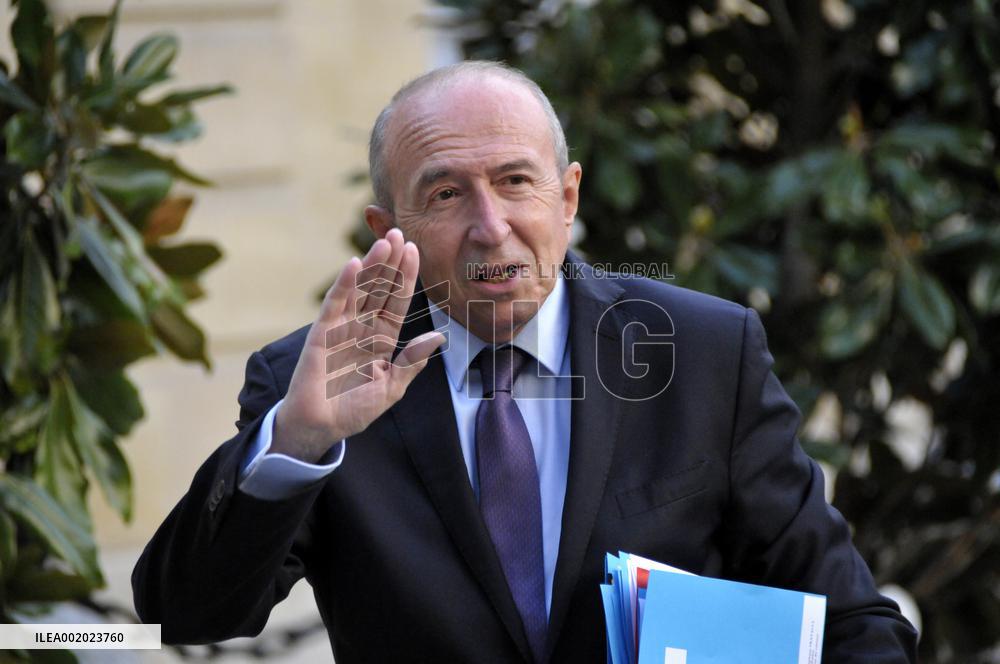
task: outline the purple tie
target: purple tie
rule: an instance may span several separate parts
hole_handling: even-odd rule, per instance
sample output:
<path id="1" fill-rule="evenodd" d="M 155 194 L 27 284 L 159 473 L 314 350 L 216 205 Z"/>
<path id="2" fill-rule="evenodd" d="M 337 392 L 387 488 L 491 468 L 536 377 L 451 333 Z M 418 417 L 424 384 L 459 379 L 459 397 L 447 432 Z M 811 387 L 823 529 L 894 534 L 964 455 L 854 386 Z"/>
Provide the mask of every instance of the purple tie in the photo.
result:
<path id="1" fill-rule="evenodd" d="M 479 405 L 476 418 L 476 443 L 480 493 L 480 508 L 523 624 L 535 661 L 540 663 L 543 657 L 547 630 L 539 479 L 532 444 L 523 418 L 511 394 L 513 381 L 530 357 L 512 345 L 496 349 L 484 348 L 477 357 L 482 376 L 484 398 Z"/>

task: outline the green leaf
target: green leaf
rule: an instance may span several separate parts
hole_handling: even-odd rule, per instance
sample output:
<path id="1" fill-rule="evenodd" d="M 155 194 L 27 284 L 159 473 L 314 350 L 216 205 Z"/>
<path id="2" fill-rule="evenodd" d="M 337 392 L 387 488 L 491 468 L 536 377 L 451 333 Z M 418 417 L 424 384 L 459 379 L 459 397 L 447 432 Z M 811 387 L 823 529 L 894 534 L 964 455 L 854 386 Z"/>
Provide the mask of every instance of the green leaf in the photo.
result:
<path id="1" fill-rule="evenodd" d="M 128 465 L 115 440 L 105 424 L 80 398 L 71 382 L 66 379 L 64 387 L 72 424 L 72 434 L 75 447 L 86 468 L 92 473 L 108 503 L 126 522 L 131 519 L 132 488 L 131 477 Z"/>
<path id="2" fill-rule="evenodd" d="M 16 531 L 16 525 L 11 517 L 6 511 L 0 510 L 0 575 L 7 577 L 15 560 L 17 554 Z"/>
<path id="3" fill-rule="evenodd" d="M 15 272 L 8 281 L 5 289 L 0 290 L 2 297 L 0 301 L 0 360 L 4 381 L 16 391 L 20 392 L 21 384 L 19 378 L 24 362 L 21 352 L 22 338 L 18 317 L 17 298 L 14 294 L 20 291 L 19 281 Z"/>
<path id="4" fill-rule="evenodd" d="M 21 64 L 33 70 L 37 70 L 41 67 L 54 38 L 50 16 L 44 2 L 40 0 L 19 0 L 17 11 L 17 15 L 11 26 L 11 38 Z"/>
<path id="5" fill-rule="evenodd" d="M 176 56 L 178 48 L 178 43 L 176 37 L 166 34 L 156 34 L 145 39 L 136 46 L 126 59 L 119 84 L 133 90 L 140 89 L 157 80 L 161 80 L 170 64 Z"/>
<path id="6" fill-rule="evenodd" d="M 201 135 L 202 128 L 195 114 L 185 106 L 179 106 L 169 107 L 155 104 L 151 105 L 135 104 L 130 106 L 128 111 L 120 117 L 119 122 L 122 127 L 136 134 L 144 135 L 156 140 L 174 143 L 191 140 Z"/>
<path id="7" fill-rule="evenodd" d="M 183 359 L 201 362 L 206 368 L 210 368 L 210 363 L 206 354 L 204 334 L 184 313 L 180 308 L 171 303 L 163 302 L 152 312 L 151 319 L 156 334 L 170 350 Z"/>
<path id="8" fill-rule="evenodd" d="M 202 126 L 193 112 L 186 107 L 170 107 L 165 111 L 170 124 L 167 130 L 158 133 L 148 134 L 151 139 L 172 143 L 178 143 L 192 140 L 199 137 L 202 132 Z"/>
<path id="9" fill-rule="evenodd" d="M 39 106 L 12 81 L 8 77 L 4 71 L 0 68 L 0 101 L 21 110 L 36 112 L 40 110 Z"/>
<path id="10" fill-rule="evenodd" d="M 60 98 L 77 91 L 84 82 L 86 75 L 86 61 L 87 53 L 82 36 L 71 26 L 62 32 L 57 39 L 57 50 L 62 68 L 57 74 L 56 80 L 62 82 L 62 89 L 59 94 Z"/>
<path id="11" fill-rule="evenodd" d="M 16 574 L 8 585 L 7 592 L 7 600 L 13 602 L 63 602 L 86 597 L 93 589 L 92 584 L 82 576 L 51 569 L 46 569 L 36 566 L 23 565 L 17 567 Z"/>
<path id="12" fill-rule="evenodd" d="M 717 247 L 710 255 L 711 262 L 721 275 L 736 288 L 746 291 L 755 287 L 760 287 L 772 294 L 777 292 L 778 262 L 774 256 L 766 252 L 735 244 Z"/>
<path id="13" fill-rule="evenodd" d="M 1000 313 L 1000 267 L 995 263 L 985 263 L 978 267 L 971 278 L 969 286 L 969 297 L 972 304 L 982 315 L 991 316 Z"/>
<path id="14" fill-rule="evenodd" d="M 846 298 L 831 302 L 823 309 L 819 323 L 820 343 L 821 352 L 827 357 L 834 360 L 841 360 L 854 355 L 865 348 L 875 339 L 887 320 L 891 301 L 891 282 L 884 281 L 882 287 L 871 290 L 861 303 L 855 303 Z"/>
<path id="15" fill-rule="evenodd" d="M 42 167 L 53 148 L 55 143 L 55 135 L 42 113 L 22 112 L 10 118 L 4 128 L 4 134 L 7 144 L 6 159 L 18 163 L 28 170 L 34 170 Z"/>
<path id="16" fill-rule="evenodd" d="M 222 253 L 215 244 L 205 243 L 188 243 L 181 245 L 166 247 L 151 247 L 147 250 L 149 254 L 164 271 L 174 277 L 194 277 L 216 262 L 222 257 Z"/>
<path id="17" fill-rule="evenodd" d="M 659 39 L 662 29 L 656 15 L 643 6 L 633 6 L 629 12 L 622 13 L 617 20 L 606 24 L 602 42 L 600 63 L 602 72 L 606 78 L 606 87 L 615 90 L 629 89 L 635 80 L 643 76 L 660 60 Z"/>
<path id="18" fill-rule="evenodd" d="M 74 327 L 67 342 L 67 349 L 88 367 L 99 371 L 120 369 L 138 359 L 156 353 L 155 348 L 151 343 L 145 326 L 133 320 L 123 319 L 103 320 L 95 325 L 90 325 Z"/>
<path id="19" fill-rule="evenodd" d="M 45 418 L 47 413 L 47 403 L 42 400 L 37 393 L 29 393 L 17 402 L 7 405 L 0 413 L 0 445 L 6 445 L 30 432 L 34 433 Z"/>
<path id="20" fill-rule="evenodd" d="M 750 229 L 759 219 L 762 212 L 760 201 L 760 193 L 755 189 L 736 196 L 725 206 L 723 212 L 717 217 L 710 236 L 718 240 L 738 235 Z"/>
<path id="21" fill-rule="evenodd" d="M 769 176 L 765 190 L 764 200 L 768 210 L 773 214 L 780 212 L 809 198 L 812 193 L 804 180 L 803 174 L 797 162 L 789 160 L 781 163 L 773 169 Z"/>
<path id="22" fill-rule="evenodd" d="M 641 191 L 641 185 L 638 172 L 633 164 L 622 157 L 608 153 L 602 155 L 596 163 L 595 185 L 602 198 L 618 211 L 625 211 L 631 208 L 636 202 Z"/>
<path id="23" fill-rule="evenodd" d="M 85 191 L 92 199 L 128 250 L 133 253 L 141 253 L 143 249 L 143 240 L 136 228 L 132 225 L 101 191 L 90 183 L 85 181 Z"/>
<path id="24" fill-rule="evenodd" d="M 927 344 L 936 349 L 943 350 L 954 334 L 955 326 L 955 311 L 953 302 L 945 289 L 936 278 L 909 261 L 903 261 L 900 271 L 900 296 L 902 307 L 907 316 L 917 329 Z"/>
<path id="25" fill-rule="evenodd" d="M 39 335 L 56 329 L 60 322 L 60 311 L 56 286 L 47 261 L 43 255 L 34 237 L 34 232 L 27 232 L 25 237 L 21 277 L 21 309 L 23 319 L 31 321 L 24 327 Z"/>
<path id="26" fill-rule="evenodd" d="M 34 482 L 10 473 L 0 474 L 0 502 L 14 518 L 33 530 L 55 554 L 65 561 L 95 587 L 103 585 L 103 578 L 97 562 L 95 544 L 89 532 L 73 521 L 67 513 L 53 498 Z"/>
<path id="27" fill-rule="evenodd" d="M 100 46 L 99 59 L 99 68 L 102 80 L 109 84 L 113 78 L 114 70 L 114 55 L 113 46 L 114 36 L 118 22 L 122 0 L 115 0 L 115 3 L 108 17 L 108 21 L 106 27 Z"/>
<path id="28" fill-rule="evenodd" d="M 843 151 L 832 164 L 822 190 L 825 216 L 832 221 L 849 221 L 864 217 L 867 210 L 867 205 L 870 188 L 870 181 L 861 156 L 851 151 Z"/>
<path id="29" fill-rule="evenodd" d="M 145 249 L 143 237 L 139 233 L 107 198 L 96 187 L 90 186 L 88 192 L 118 235 L 133 261 L 142 268 L 151 281 L 165 291 L 169 290 L 169 280 L 160 268 L 151 258 Z"/>
<path id="30" fill-rule="evenodd" d="M 99 45 L 109 26 L 111 17 L 102 15 L 87 15 L 78 17 L 72 24 L 72 29 L 81 37 L 84 47 L 87 52 L 91 51 Z"/>
<path id="31" fill-rule="evenodd" d="M 219 85 L 210 87 L 192 89 L 171 93 L 155 103 L 155 105 L 168 106 L 186 105 L 192 102 L 206 98 L 223 94 L 231 94 L 235 90 L 229 85 Z"/>
<path id="32" fill-rule="evenodd" d="M 106 172 L 111 179 L 110 185 L 118 183 L 122 186 L 127 186 L 127 182 L 122 182 L 120 178 L 126 175 L 129 170 L 164 172 L 197 185 L 207 186 L 211 183 L 185 169 L 171 159 L 160 156 L 134 145 L 118 145 L 104 149 L 99 155 L 86 162 L 87 167 L 97 165 L 102 173 Z"/>
<path id="33" fill-rule="evenodd" d="M 75 229 L 79 236 L 82 249 L 95 269 L 119 299 L 138 320 L 143 321 L 148 320 L 143 301 L 134 284 L 127 278 L 118 258 L 111 247 L 109 238 L 105 238 L 95 219 L 75 219 Z"/>
<path id="34" fill-rule="evenodd" d="M 911 151 L 919 152 L 931 161 L 941 156 L 948 156 L 968 165 L 981 167 L 990 164 L 987 149 L 989 142 L 982 129 L 933 123 L 916 124 L 908 123 L 896 127 L 884 134 L 875 145 L 878 150 L 893 150 L 907 153 Z"/>
<path id="35" fill-rule="evenodd" d="M 932 243 L 926 250 L 926 254 L 935 256 L 955 252 L 964 252 L 975 253 L 978 249 L 990 247 L 1000 249 L 1000 226 L 990 226 L 980 223 L 974 223 L 968 227 L 946 234 L 942 237 L 934 237 Z"/>
<path id="36" fill-rule="evenodd" d="M 926 179 L 921 172 L 914 168 L 908 160 L 902 156 L 890 154 L 879 154 L 876 159 L 876 168 L 880 173 L 889 177 L 903 198 L 907 201 L 914 211 L 920 214 L 938 216 L 935 212 L 938 206 L 938 197 L 931 182 Z"/>
<path id="37" fill-rule="evenodd" d="M 50 402 L 49 415 L 44 428 L 36 455 L 36 474 L 41 485 L 46 488 L 78 523 L 90 523 L 85 503 L 87 484 L 84 474 L 85 469 L 92 474 L 109 504 L 127 521 L 131 518 L 131 479 L 128 466 L 111 433 L 103 421 L 82 400 L 68 377 L 62 375 L 50 382 Z"/>
<path id="38" fill-rule="evenodd" d="M 39 434 L 35 455 L 34 480 L 56 500 L 74 522 L 90 529 L 90 518 L 86 506 L 87 482 L 72 439 L 72 415 L 66 395 L 60 381 L 54 379 L 50 384 L 49 407 L 45 422 Z"/>
<path id="39" fill-rule="evenodd" d="M 20 278 L 19 282 L 18 315 L 19 326 L 22 343 L 21 352 L 26 361 L 39 369 L 45 369 L 53 359 L 55 341 L 53 335 L 59 326 L 61 314 L 58 299 L 57 289 L 47 262 L 36 242 L 32 231 L 25 235 Z"/>
<path id="40" fill-rule="evenodd" d="M 972 25 L 975 37 L 976 49 L 980 57 L 984 60 L 984 64 L 994 71 L 1000 66 L 1000 48 L 998 48 L 998 36 L 1000 32 L 996 12 L 990 0 L 977 0 L 972 3 L 974 11 L 974 18 Z"/>
<path id="41" fill-rule="evenodd" d="M 139 152 L 108 151 L 100 156 L 87 161 L 81 166 L 84 177 L 121 204 L 125 209 L 130 211 L 141 207 L 154 205 L 165 197 L 173 183 L 173 179 L 169 170 L 163 165 L 142 157 Z"/>
<path id="42" fill-rule="evenodd" d="M 657 179 L 661 195 L 663 200 L 661 204 L 668 210 L 675 223 L 686 224 L 696 203 L 697 188 L 690 166 L 691 153 L 687 145 L 682 140 L 661 140 L 657 142 L 658 155 Z"/>
<path id="43" fill-rule="evenodd" d="M 124 436 L 128 434 L 136 423 L 145 415 L 138 391 L 129 380 L 123 371 L 114 369 L 105 370 L 93 369 L 88 366 L 87 370 L 80 369 L 70 372 L 79 394 L 88 407 L 100 418 L 115 435 Z"/>
<path id="44" fill-rule="evenodd" d="M 140 103 L 127 104 L 126 110 L 119 118 L 119 124 L 130 131 L 140 134 L 155 134 L 169 131 L 173 125 L 165 109 L 157 105 L 148 105 Z"/>
<path id="45" fill-rule="evenodd" d="M 763 192 L 763 204 L 768 215 L 778 215 L 811 199 L 821 188 L 829 171 L 841 156 L 843 150 L 819 149 L 804 154 L 796 158 L 786 159 L 773 168 L 767 177 Z"/>

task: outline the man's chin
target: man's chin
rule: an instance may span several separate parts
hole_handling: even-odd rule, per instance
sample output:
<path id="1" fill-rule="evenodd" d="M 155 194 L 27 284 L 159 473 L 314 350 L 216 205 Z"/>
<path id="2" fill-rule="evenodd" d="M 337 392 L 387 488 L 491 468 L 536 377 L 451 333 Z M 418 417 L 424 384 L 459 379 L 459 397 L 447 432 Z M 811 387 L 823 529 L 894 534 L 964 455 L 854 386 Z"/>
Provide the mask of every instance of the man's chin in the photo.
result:
<path id="1" fill-rule="evenodd" d="M 497 305 L 496 316 L 492 318 L 486 317 L 477 317 L 468 321 L 467 329 L 485 342 L 500 344 L 508 342 L 530 321 L 533 315 L 527 315 L 532 309 L 528 304 L 519 304 L 515 316 L 511 315 L 511 307 L 504 307 L 501 302 Z M 537 313 L 537 305 L 533 310 Z"/>

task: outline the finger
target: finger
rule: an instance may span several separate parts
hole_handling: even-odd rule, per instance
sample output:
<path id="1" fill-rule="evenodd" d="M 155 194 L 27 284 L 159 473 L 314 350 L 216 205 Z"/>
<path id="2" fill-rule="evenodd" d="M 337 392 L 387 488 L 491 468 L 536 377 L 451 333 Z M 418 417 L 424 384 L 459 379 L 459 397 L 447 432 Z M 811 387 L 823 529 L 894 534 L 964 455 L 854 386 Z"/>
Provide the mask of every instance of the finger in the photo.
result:
<path id="1" fill-rule="evenodd" d="M 411 242 L 407 242 L 404 248 L 398 272 L 401 278 L 401 288 L 388 298 L 384 306 L 385 317 L 395 322 L 405 318 L 412 298 L 419 269 L 419 253 L 415 244 Z"/>
<path id="2" fill-rule="evenodd" d="M 404 372 L 412 371 L 414 377 L 423 366 L 428 358 L 446 341 L 445 335 L 437 331 L 430 331 L 412 339 L 394 360 L 392 370 L 394 379 L 397 370 Z M 408 379 L 412 380 L 412 376 Z"/>
<path id="3" fill-rule="evenodd" d="M 362 268 L 362 260 L 353 256 L 344 267 L 324 296 L 319 315 L 308 334 L 306 344 L 311 347 L 320 346 L 326 349 L 334 348 L 350 337 L 353 318 L 354 303 L 357 293 L 355 286 L 357 276 Z"/>
<path id="4" fill-rule="evenodd" d="M 368 293 L 374 286 L 373 281 L 381 271 L 381 266 L 391 254 L 392 248 L 390 241 L 382 237 L 374 242 L 367 253 L 361 261 L 362 265 L 354 284 L 356 291 L 354 301 L 354 307 L 350 313 L 352 317 L 356 317 L 361 308 Z"/>
<path id="5" fill-rule="evenodd" d="M 340 317 L 350 303 L 355 293 L 355 285 L 356 277 L 362 268 L 362 261 L 356 257 L 352 257 L 344 267 L 325 295 L 320 309 L 319 322 L 326 324 L 330 324 Z"/>
<path id="6" fill-rule="evenodd" d="M 404 244 L 402 232 L 395 227 L 387 233 L 384 239 L 389 245 L 389 253 L 385 258 L 366 269 L 363 279 L 371 285 L 363 289 L 362 297 L 358 301 L 357 315 L 360 317 L 380 310 L 388 297 L 388 293 L 393 291 L 398 274 L 398 267 L 403 254 Z"/>
<path id="7" fill-rule="evenodd" d="M 390 366 L 389 380 L 391 385 L 390 392 L 397 400 L 401 398 L 417 375 L 427 366 L 429 356 L 445 341 L 444 335 L 438 332 L 429 332 L 412 340 Z"/>

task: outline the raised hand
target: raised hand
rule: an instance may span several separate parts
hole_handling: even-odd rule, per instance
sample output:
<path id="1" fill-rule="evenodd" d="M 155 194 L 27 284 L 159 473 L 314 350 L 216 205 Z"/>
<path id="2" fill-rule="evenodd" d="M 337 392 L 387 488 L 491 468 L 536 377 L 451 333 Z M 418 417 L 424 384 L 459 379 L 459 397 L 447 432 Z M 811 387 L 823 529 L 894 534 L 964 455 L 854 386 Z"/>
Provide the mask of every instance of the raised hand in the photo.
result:
<path id="1" fill-rule="evenodd" d="M 325 296 L 319 316 L 310 329 L 283 402 L 275 418 L 271 452 L 285 454 L 311 463 L 317 461 L 335 442 L 361 431 L 402 397 L 411 381 L 427 363 L 427 359 L 445 340 L 440 332 L 430 332 L 412 339 L 393 362 L 392 357 L 413 292 L 419 265 L 419 254 L 413 242 L 405 242 L 399 229 L 391 229 L 384 238 L 376 241 L 363 260 L 351 258 Z M 363 271 L 367 282 L 357 285 L 358 276 Z M 352 366 L 365 367 L 360 375 Z"/>

